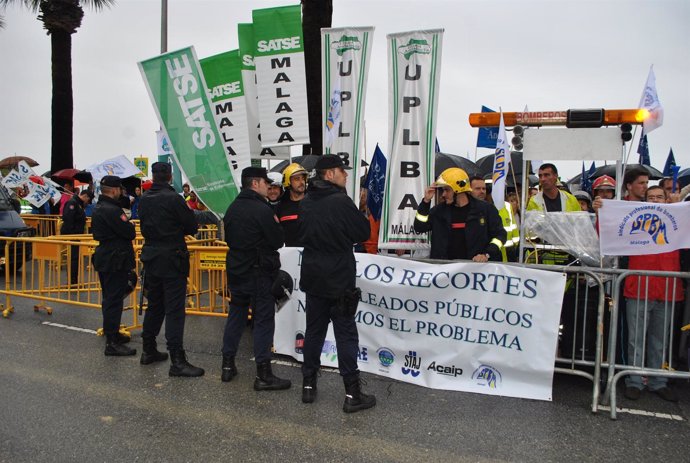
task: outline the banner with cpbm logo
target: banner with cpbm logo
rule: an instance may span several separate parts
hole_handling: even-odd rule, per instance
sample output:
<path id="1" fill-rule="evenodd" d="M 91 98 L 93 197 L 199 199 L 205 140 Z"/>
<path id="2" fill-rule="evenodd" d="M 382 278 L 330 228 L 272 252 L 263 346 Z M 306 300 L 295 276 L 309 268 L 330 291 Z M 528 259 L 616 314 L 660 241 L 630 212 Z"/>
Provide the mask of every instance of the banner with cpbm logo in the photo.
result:
<path id="1" fill-rule="evenodd" d="M 673 204 L 609 200 L 605 200 L 599 211 L 600 241 L 601 254 L 610 256 L 659 254 L 690 247 L 690 202 L 685 202 Z"/>
<path id="2" fill-rule="evenodd" d="M 545 400 L 551 400 L 555 355 L 561 304 L 565 283 L 565 275 L 541 270 L 527 269 L 493 263 L 458 263 L 439 265 L 368 254 L 357 254 L 357 285 L 362 292 L 356 317 L 359 334 L 359 370 L 431 388 Z M 282 268 L 296 279 L 291 300 L 276 314 L 275 351 L 301 360 L 305 334 L 305 294 L 299 290 L 301 248 L 282 248 L 281 253 Z M 322 365 L 337 367 L 337 349 L 333 332 L 330 326 L 320 357 Z"/>

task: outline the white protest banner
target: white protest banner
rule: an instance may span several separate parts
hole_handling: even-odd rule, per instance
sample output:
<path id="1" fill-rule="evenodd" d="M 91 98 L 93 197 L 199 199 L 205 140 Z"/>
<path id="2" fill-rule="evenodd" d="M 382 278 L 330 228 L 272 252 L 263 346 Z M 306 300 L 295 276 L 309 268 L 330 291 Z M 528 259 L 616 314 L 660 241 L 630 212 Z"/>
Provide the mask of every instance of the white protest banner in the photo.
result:
<path id="1" fill-rule="evenodd" d="M 241 75 L 239 50 L 234 50 L 199 60 L 201 65 L 210 94 L 209 96 L 214 113 L 214 117 L 226 151 L 228 163 L 236 186 L 241 184 L 241 173 L 243 169 L 251 165 L 249 149 L 249 136 L 247 124 L 247 114 Z"/>
<path id="2" fill-rule="evenodd" d="M 564 274 L 492 263 L 457 263 L 441 265 L 368 254 L 357 254 L 357 285 L 362 291 L 356 319 L 359 333 L 358 367 L 362 371 L 432 388 L 545 400 L 551 400 L 552 383 L 561 304 L 566 279 Z M 275 351 L 301 361 L 305 329 L 305 295 L 299 289 L 301 248 L 284 248 L 280 250 L 282 268 L 295 278 L 295 289 L 290 301 L 276 314 Z M 330 326 L 320 359 L 324 366 L 337 366 L 337 350 L 332 330 Z"/>
<path id="3" fill-rule="evenodd" d="M 419 234 L 414 231 L 413 224 L 418 204 L 427 186 L 434 181 L 435 137 L 443 30 L 436 30 L 408 32 L 388 35 L 389 103 L 389 144 L 385 198 L 379 237 L 379 249 L 427 249 L 429 245 L 428 233 Z"/>
<path id="4" fill-rule="evenodd" d="M 247 125 L 250 148 L 250 155 L 251 159 L 286 160 L 290 160 L 290 150 L 289 146 L 281 147 L 261 147 L 261 140 L 258 101 L 256 77 L 256 71 L 254 63 L 254 56 L 256 49 L 256 44 L 254 41 L 254 31 L 253 24 L 249 23 L 239 23 L 238 28 L 239 51 L 241 58 L 241 71 L 245 100 L 247 115 Z"/>
<path id="5" fill-rule="evenodd" d="M 685 202 L 669 204 L 665 203 L 653 203 L 613 200 L 604 200 L 603 205 L 599 210 L 600 249 L 602 255 L 615 256 L 657 254 L 663 253 L 690 247 L 690 202 Z"/>
<path id="6" fill-rule="evenodd" d="M 300 4 L 299 5 L 253 10 L 253 17 L 255 52 L 254 64 L 256 68 L 257 86 L 259 101 L 259 115 L 261 127 L 261 143 L 263 147 L 286 146 L 301 144 L 309 144 L 309 130 L 305 67 Z"/>
<path id="7" fill-rule="evenodd" d="M 95 184 L 98 183 L 102 177 L 109 175 L 113 175 L 124 178 L 136 175 L 141 172 L 126 156 L 122 155 L 91 165 L 85 169 L 85 170 L 91 173 Z"/>
<path id="8" fill-rule="evenodd" d="M 171 52 L 140 62 L 139 66 L 161 126 L 164 130 L 170 144 L 172 156 L 189 181 L 192 188 L 205 205 L 212 211 L 222 216 L 229 205 L 238 194 L 238 188 L 234 183 L 220 135 L 216 126 L 207 92 L 207 87 L 193 47 L 190 47 Z"/>
<path id="9" fill-rule="evenodd" d="M 40 208 L 47 201 L 52 197 L 50 189 L 48 186 L 37 184 L 39 183 L 29 182 L 29 194 L 24 198 L 37 208 Z"/>
<path id="10" fill-rule="evenodd" d="M 347 28 L 321 28 L 322 68 L 322 111 L 324 135 L 323 154 L 338 154 L 353 170 L 349 173 L 346 188 L 348 194 L 354 201 L 358 201 L 361 164 L 361 160 L 364 153 L 364 117 L 366 89 L 374 27 L 349 27 Z"/>
<path id="11" fill-rule="evenodd" d="M 24 180 L 28 180 L 30 176 L 35 175 L 36 175 L 34 171 L 31 168 L 26 161 L 20 161 L 17 166 L 17 170 Z"/>
<path id="12" fill-rule="evenodd" d="M 1 182 L 4 187 L 9 188 L 16 188 L 22 186 L 28 179 L 28 175 L 25 179 L 17 170 L 13 169 L 3 177 Z"/>

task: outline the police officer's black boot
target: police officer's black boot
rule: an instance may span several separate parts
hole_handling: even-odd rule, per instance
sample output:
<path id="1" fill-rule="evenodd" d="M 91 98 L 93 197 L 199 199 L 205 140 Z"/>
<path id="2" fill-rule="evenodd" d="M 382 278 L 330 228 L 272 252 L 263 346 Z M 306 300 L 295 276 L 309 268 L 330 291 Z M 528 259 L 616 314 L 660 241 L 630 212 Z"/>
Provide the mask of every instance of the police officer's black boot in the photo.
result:
<path id="1" fill-rule="evenodd" d="M 119 343 L 117 336 L 113 335 L 107 335 L 106 338 L 105 356 L 129 356 L 136 355 L 136 349 L 131 348 L 123 344 Z"/>
<path id="2" fill-rule="evenodd" d="M 268 360 L 257 364 L 257 374 L 254 385 L 254 389 L 258 391 L 283 390 L 291 387 L 291 381 L 277 377 L 273 375 L 270 360 Z"/>
<path id="3" fill-rule="evenodd" d="M 186 358 L 185 351 L 180 349 L 180 350 L 170 350 L 171 365 L 169 371 L 169 376 L 184 377 L 199 377 L 204 375 L 204 369 L 191 365 Z"/>
<path id="4" fill-rule="evenodd" d="M 364 381 L 359 377 L 359 373 L 343 377 L 346 391 L 346 395 L 343 407 L 343 411 L 347 413 L 351 413 L 370 408 L 376 405 L 376 396 L 364 394 L 361 390 L 361 386 Z"/>
<path id="5" fill-rule="evenodd" d="M 221 378 L 222 382 L 228 382 L 232 380 L 236 376 L 238 372 L 235 363 L 235 358 L 231 356 L 225 356 L 224 354 L 222 362 L 222 371 Z"/>
<path id="6" fill-rule="evenodd" d="M 155 338 L 153 339 L 143 338 L 143 351 L 140 360 L 140 365 L 148 365 L 157 362 L 166 361 L 168 358 L 168 353 L 157 351 L 157 344 Z"/>
<path id="7" fill-rule="evenodd" d="M 311 376 L 306 376 L 303 378 L 302 401 L 304 403 L 312 403 L 315 401 L 317 393 L 317 375 L 315 374 Z"/>

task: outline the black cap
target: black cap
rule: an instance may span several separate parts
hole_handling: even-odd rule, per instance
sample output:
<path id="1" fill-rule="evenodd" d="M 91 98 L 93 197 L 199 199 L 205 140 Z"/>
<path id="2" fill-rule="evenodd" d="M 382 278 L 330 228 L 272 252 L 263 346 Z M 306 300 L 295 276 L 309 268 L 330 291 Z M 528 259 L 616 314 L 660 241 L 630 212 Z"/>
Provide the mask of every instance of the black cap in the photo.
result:
<path id="1" fill-rule="evenodd" d="M 346 170 L 351 170 L 351 167 L 345 165 L 342 160 L 338 155 L 322 155 L 317 161 L 315 165 L 315 170 L 322 170 L 336 168 L 342 168 Z"/>
<path id="2" fill-rule="evenodd" d="M 270 185 L 271 181 L 267 174 L 267 170 L 262 167 L 250 167 L 243 168 L 241 175 L 242 181 L 247 178 L 262 178 L 266 180 Z"/>
<path id="3" fill-rule="evenodd" d="M 160 162 L 160 161 L 152 164 L 151 169 L 152 174 L 170 174 L 172 173 L 172 169 L 170 164 L 166 162 Z"/>
<path id="4" fill-rule="evenodd" d="M 100 186 L 115 187 L 122 187 L 121 179 L 119 176 L 111 175 L 105 175 L 100 181 Z"/>

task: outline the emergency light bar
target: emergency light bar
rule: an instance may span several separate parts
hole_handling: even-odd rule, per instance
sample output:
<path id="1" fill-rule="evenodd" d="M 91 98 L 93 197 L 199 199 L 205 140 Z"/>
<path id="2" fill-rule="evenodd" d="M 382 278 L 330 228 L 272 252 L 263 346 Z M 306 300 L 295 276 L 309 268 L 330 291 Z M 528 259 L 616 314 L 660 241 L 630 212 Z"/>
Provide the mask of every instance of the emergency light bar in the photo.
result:
<path id="1" fill-rule="evenodd" d="M 505 126 L 565 126 L 571 128 L 595 127 L 619 125 L 626 123 L 640 125 L 649 115 L 649 111 L 645 109 L 626 109 L 616 110 L 594 109 L 572 109 L 563 111 L 543 111 L 511 112 L 503 113 L 503 117 Z M 470 113 L 469 122 L 472 127 L 498 127 L 500 123 L 500 113 Z"/>

